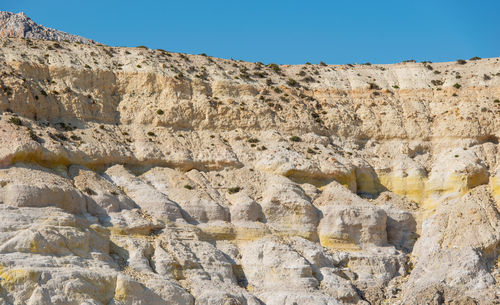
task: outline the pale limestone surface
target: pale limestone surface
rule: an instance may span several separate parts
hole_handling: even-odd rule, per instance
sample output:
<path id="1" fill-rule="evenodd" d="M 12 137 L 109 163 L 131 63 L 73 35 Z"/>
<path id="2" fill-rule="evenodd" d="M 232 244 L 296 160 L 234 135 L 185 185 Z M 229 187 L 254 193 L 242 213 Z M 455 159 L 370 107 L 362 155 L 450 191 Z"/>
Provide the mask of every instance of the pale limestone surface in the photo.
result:
<path id="1" fill-rule="evenodd" d="M 500 202 L 500 100 L 500 62 L 496 58 L 444 63 L 401 63 L 392 65 L 330 66 L 312 65 L 280 66 L 278 71 L 262 64 L 138 48 L 123 48 L 48 41 L 1 38 L 0 49 L 0 304 L 124 304 L 219 304 L 223 305 L 362 304 L 494 304 L 499 302 Z M 289 79 L 298 80 L 297 87 Z"/>

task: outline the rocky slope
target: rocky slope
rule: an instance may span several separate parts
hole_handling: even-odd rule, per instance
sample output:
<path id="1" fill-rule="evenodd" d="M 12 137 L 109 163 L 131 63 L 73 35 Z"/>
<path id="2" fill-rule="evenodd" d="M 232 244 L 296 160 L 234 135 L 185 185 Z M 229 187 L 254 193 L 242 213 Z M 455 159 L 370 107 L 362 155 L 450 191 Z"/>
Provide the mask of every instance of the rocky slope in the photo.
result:
<path id="1" fill-rule="evenodd" d="M 94 41 L 80 36 L 70 34 L 50 28 L 45 27 L 36 23 L 22 12 L 17 14 L 5 11 L 0 11 L 0 37 L 19 37 L 31 39 L 38 39 L 60 41 L 66 41 L 90 44 L 96 43 Z"/>
<path id="2" fill-rule="evenodd" d="M 0 39 L 0 142 L 0 304 L 389 304 L 499 304 L 500 198 L 500 62 L 498 58 L 445 63 L 402 63 L 391 65 L 309 65 L 287 66 L 267 65 L 141 48 L 118 48 L 62 42 L 6 38 Z"/>

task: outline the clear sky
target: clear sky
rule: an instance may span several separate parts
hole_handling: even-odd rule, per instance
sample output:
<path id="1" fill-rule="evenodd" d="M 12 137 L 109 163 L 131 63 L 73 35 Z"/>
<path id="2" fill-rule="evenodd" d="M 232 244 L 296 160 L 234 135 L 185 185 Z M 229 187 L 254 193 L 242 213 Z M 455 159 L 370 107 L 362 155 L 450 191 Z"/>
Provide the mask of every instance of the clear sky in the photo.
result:
<path id="1" fill-rule="evenodd" d="M 270 63 L 288 64 L 317 63 L 321 61 L 331 64 L 362 63 L 393 63 L 408 59 L 438 61 L 451 61 L 460 58 L 500 56 L 500 0 L 469 1 L 457 0 L 386 0 L 317 1 L 230 0 L 225 1 L 195 0 L 157 1 L 63 0 L 1 0 L 0 10 L 16 12 L 23 11 L 37 23 L 60 30 L 90 38 L 102 43 L 115 46 L 145 46 L 193 54 L 205 53 L 212 56 Z"/>

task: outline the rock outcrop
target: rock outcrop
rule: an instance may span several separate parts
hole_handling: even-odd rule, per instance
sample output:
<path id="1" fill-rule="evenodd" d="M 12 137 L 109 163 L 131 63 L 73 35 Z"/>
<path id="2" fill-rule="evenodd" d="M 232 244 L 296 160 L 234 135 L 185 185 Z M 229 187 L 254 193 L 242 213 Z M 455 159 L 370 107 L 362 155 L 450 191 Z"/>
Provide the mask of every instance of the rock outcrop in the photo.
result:
<path id="1" fill-rule="evenodd" d="M 443 63 L 402 63 L 391 65 L 320 65 L 276 66 L 138 48 L 118 48 L 42 36 L 16 35 L 24 38 L 0 38 L 0 300 L 0 304 L 118 304 L 219 304 L 223 305 L 364 304 L 499 304 L 500 300 L 500 150 L 500 60 L 495 58 Z M 32 39 L 55 39 L 59 42 Z"/>
<path id="2" fill-rule="evenodd" d="M 89 44 L 94 44 L 94 41 L 83 37 L 67 33 L 43 26 L 36 23 L 22 12 L 16 14 L 5 11 L 0 11 L 0 37 L 17 37 L 21 38 L 45 40 L 62 41 L 75 42 Z"/>

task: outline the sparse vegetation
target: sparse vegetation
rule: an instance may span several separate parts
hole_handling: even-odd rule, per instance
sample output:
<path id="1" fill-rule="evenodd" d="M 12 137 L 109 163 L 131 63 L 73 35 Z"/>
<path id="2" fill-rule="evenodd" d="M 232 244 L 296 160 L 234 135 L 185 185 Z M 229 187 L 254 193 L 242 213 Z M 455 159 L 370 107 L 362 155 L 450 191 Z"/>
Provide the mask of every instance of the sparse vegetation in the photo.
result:
<path id="1" fill-rule="evenodd" d="M 320 66 L 327 66 L 327 64 L 325 62 L 321 61 L 320 62 Z"/>
<path id="2" fill-rule="evenodd" d="M 76 135 L 71 135 L 70 138 L 71 140 L 76 141 L 81 141 L 81 137 L 80 137 Z"/>
<path id="3" fill-rule="evenodd" d="M 232 187 L 228 189 L 229 194 L 233 194 L 237 193 L 242 189 L 239 187 Z"/>
<path id="4" fill-rule="evenodd" d="M 3 89 L 3 90 L 6 94 L 8 96 L 12 95 L 12 88 L 8 86 L 5 86 Z"/>
<path id="5" fill-rule="evenodd" d="M 456 82 L 453 86 L 454 88 L 459 89 L 461 88 L 461 85 L 457 83 Z"/>
<path id="6" fill-rule="evenodd" d="M 299 137 L 297 136 L 293 136 L 289 138 L 290 141 L 295 142 L 300 142 L 303 140 Z"/>
<path id="7" fill-rule="evenodd" d="M 76 128 L 74 128 L 63 122 L 59 122 L 55 124 L 57 127 L 63 129 L 65 131 L 72 131 Z"/>
<path id="8" fill-rule="evenodd" d="M 32 140 L 36 142 L 40 142 L 40 139 L 39 138 L 33 130 L 29 129 L 29 135 Z"/>
<path id="9" fill-rule="evenodd" d="M 148 134 L 146 135 L 151 136 L 156 136 L 154 132 L 150 131 L 146 133 Z"/>
<path id="10" fill-rule="evenodd" d="M 473 61 L 478 60 L 482 59 L 481 58 L 476 56 L 469 59 L 469 60 Z"/>
<path id="11" fill-rule="evenodd" d="M 443 81 L 439 80 L 431 80 L 431 83 L 435 86 L 441 86 L 443 85 Z"/>
<path id="12" fill-rule="evenodd" d="M 279 73 L 277 74 L 281 73 L 281 68 L 279 67 L 280 66 L 274 63 L 271 63 L 267 66 L 270 68 L 276 73 Z"/>
<path id="13" fill-rule="evenodd" d="M 10 123 L 18 126 L 22 126 L 23 124 L 21 119 L 17 117 L 12 117 L 7 121 Z"/>
<path id="14" fill-rule="evenodd" d="M 299 85 L 299 84 L 296 80 L 289 78 L 286 83 L 288 83 L 286 84 L 292 87 L 295 87 Z"/>

